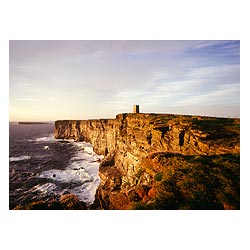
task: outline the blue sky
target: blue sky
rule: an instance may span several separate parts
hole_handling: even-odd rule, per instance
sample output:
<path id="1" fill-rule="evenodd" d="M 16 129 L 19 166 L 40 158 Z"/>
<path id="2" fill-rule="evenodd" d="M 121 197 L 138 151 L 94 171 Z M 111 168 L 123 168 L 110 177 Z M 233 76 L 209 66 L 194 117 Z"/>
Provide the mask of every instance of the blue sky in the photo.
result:
<path id="1" fill-rule="evenodd" d="M 20 41 L 10 41 L 10 121 L 34 121 L 66 119 L 113 118 L 116 114 L 132 112 L 132 104 L 139 104 L 141 112 L 169 113 L 235 117 L 240 117 L 240 41 L 193 41 L 189 40 L 169 41 L 63 41 Z"/>

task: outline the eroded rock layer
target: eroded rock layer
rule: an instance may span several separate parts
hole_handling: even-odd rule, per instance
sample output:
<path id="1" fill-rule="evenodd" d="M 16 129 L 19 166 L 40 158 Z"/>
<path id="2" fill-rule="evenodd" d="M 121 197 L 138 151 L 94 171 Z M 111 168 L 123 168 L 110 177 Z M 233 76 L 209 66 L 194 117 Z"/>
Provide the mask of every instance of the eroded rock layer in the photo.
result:
<path id="1" fill-rule="evenodd" d="M 79 141 L 86 141 L 92 144 L 95 152 L 105 156 L 101 164 L 100 171 L 100 176 L 102 181 L 96 196 L 99 202 L 99 207 L 105 209 L 125 209 L 146 207 L 150 209 L 158 208 L 163 209 L 172 208 L 164 197 L 165 203 L 161 206 L 149 206 L 157 202 L 161 204 L 159 196 L 164 195 L 157 189 L 162 187 L 159 183 L 163 182 L 167 186 L 166 181 L 168 180 L 171 167 L 177 169 L 183 167 L 178 163 L 181 162 L 191 168 L 190 161 L 194 165 L 197 173 L 200 165 L 205 166 L 208 168 L 217 162 L 212 156 L 240 155 L 240 123 L 239 119 L 219 118 L 191 116 L 185 116 L 165 114 L 118 114 L 115 119 L 81 120 L 61 120 L 55 122 L 55 138 L 60 139 L 73 139 Z M 232 181 L 238 185 L 234 191 L 232 200 L 238 200 L 232 205 L 228 204 L 228 201 L 223 202 L 216 199 L 217 189 L 212 189 L 213 183 L 210 186 L 214 193 L 211 197 L 216 201 L 216 208 L 239 208 L 239 156 L 231 168 L 233 167 L 232 176 L 225 176 L 231 180 L 225 181 L 229 186 Z M 190 209 L 199 208 L 197 204 L 193 207 L 187 204 L 183 204 L 179 207 L 177 203 L 174 208 L 186 208 Z M 204 156 L 208 164 L 203 164 L 199 161 L 192 159 L 196 156 Z M 197 177 L 194 181 L 198 186 L 203 181 Z M 172 192 L 172 200 L 178 200 L 177 194 Z M 177 183 L 179 178 L 184 178 L 184 174 L 179 176 L 176 180 Z M 205 190 L 210 188 L 206 186 L 202 189 L 204 194 Z M 208 208 L 214 208 L 210 201 Z M 218 160 L 223 168 L 223 160 Z M 161 156 L 161 160 L 159 163 L 157 155 Z M 203 201 L 202 208 L 206 207 Z M 187 185 L 191 185 L 189 180 Z M 197 179 L 201 180 L 196 183 Z"/>

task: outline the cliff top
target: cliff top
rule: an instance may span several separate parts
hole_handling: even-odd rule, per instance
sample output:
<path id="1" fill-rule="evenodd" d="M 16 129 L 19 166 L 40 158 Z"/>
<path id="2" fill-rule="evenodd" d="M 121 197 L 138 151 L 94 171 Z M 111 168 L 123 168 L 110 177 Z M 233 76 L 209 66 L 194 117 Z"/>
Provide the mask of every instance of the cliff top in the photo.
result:
<path id="1" fill-rule="evenodd" d="M 240 118 L 233 118 L 215 117 L 211 116 L 191 115 L 185 115 L 175 114 L 171 114 L 165 113 L 167 114 L 159 113 L 120 113 L 122 114 L 117 114 L 115 118 L 108 118 L 88 119 L 69 119 L 57 120 L 54 122 L 61 121 L 72 121 L 70 120 L 77 121 L 84 121 L 82 120 L 91 121 L 103 121 L 108 120 L 112 121 L 118 118 L 123 118 L 127 117 L 136 118 L 140 117 L 152 119 L 153 118 L 162 118 L 164 119 L 169 118 L 174 119 L 172 118 L 181 119 L 188 119 L 209 120 L 231 120 L 240 121 Z"/>

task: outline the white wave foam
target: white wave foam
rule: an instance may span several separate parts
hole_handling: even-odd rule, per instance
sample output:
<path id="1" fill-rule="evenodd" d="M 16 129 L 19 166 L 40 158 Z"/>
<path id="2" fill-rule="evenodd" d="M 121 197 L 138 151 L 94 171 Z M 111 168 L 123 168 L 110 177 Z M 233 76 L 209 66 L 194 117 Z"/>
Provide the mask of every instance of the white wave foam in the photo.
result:
<path id="1" fill-rule="evenodd" d="M 55 180 L 61 182 L 68 183 L 77 182 L 81 183 L 84 182 L 89 179 L 90 176 L 88 174 L 84 169 L 74 170 L 67 169 L 65 170 L 49 170 L 42 173 L 40 175 L 41 178 L 46 178 Z"/>
<path id="2" fill-rule="evenodd" d="M 50 135 L 51 136 L 36 138 L 35 141 L 40 142 L 51 142 L 55 141 L 54 136 L 55 135 Z"/>
<path id="3" fill-rule="evenodd" d="M 29 191 L 34 192 L 40 191 L 38 192 L 41 194 L 46 195 L 50 194 L 54 194 L 57 188 L 56 184 L 52 183 L 46 183 L 41 185 L 39 184 L 35 186 Z"/>
<path id="4" fill-rule="evenodd" d="M 32 141 L 39 142 L 54 142 L 55 141 L 54 134 L 50 134 L 49 136 L 34 138 L 36 139 L 30 139 L 27 141 L 34 142 Z"/>
<path id="5" fill-rule="evenodd" d="M 73 143 L 76 141 L 73 139 L 55 139 L 55 141 L 62 142 L 69 142 Z"/>
<path id="6" fill-rule="evenodd" d="M 10 157 L 9 160 L 9 162 L 13 162 L 18 161 L 28 160 L 31 159 L 31 156 L 24 155 L 22 156 L 14 157 Z"/>
<path id="7" fill-rule="evenodd" d="M 73 183 L 78 185 L 76 187 L 74 184 L 74 188 L 67 188 L 69 192 L 76 195 L 80 200 L 86 202 L 86 204 L 92 204 L 95 199 L 95 194 L 100 182 L 99 171 L 99 161 L 105 157 L 101 155 L 97 155 L 94 151 L 90 143 L 69 141 L 74 145 L 76 149 L 75 155 L 71 159 L 68 166 L 65 170 L 52 169 L 52 170 L 45 171 L 39 175 L 42 178 L 52 179 L 56 181 L 69 184 L 69 187 Z"/>
<path id="8" fill-rule="evenodd" d="M 90 154 L 93 154 L 93 148 L 88 146 L 85 146 L 84 148 L 84 152 L 85 151 Z"/>
<path id="9" fill-rule="evenodd" d="M 76 187 L 71 190 L 71 193 L 75 194 L 79 199 L 79 200 L 83 201 L 87 204 L 89 204 L 89 205 L 93 203 L 95 199 L 95 194 L 98 187 L 100 183 L 100 178 L 97 178 L 91 182 L 85 183 L 83 185 Z"/>

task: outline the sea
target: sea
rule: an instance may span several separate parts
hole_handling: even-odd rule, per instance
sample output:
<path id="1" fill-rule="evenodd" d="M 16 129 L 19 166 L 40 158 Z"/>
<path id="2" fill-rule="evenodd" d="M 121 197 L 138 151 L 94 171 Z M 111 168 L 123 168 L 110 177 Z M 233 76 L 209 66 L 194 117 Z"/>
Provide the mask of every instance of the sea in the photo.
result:
<path id="1" fill-rule="evenodd" d="M 86 142 L 77 142 L 73 140 L 63 140 L 54 138 L 54 123 L 38 124 L 20 124 L 12 122 L 9 125 L 9 208 L 12 209 L 19 205 L 24 205 L 31 202 L 59 197 L 64 194 L 74 194 L 89 207 L 95 201 L 95 194 L 100 182 L 100 178 L 98 174 L 99 170 L 99 164 L 103 157 L 102 155 L 98 155 L 94 152 L 91 144 Z"/>

